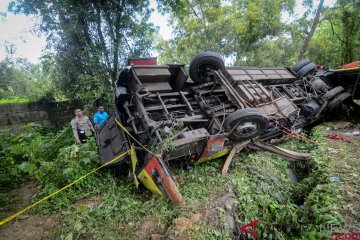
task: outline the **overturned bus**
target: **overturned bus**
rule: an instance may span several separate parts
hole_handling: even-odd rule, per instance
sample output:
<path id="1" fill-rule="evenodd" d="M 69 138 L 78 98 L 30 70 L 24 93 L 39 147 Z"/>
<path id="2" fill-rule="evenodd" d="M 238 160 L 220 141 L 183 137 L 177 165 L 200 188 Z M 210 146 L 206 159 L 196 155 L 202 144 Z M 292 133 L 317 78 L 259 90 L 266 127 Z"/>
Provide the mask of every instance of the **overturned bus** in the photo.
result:
<path id="1" fill-rule="evenodd" d="M 197 164 L 228 155 L 232 156 L 238 151 L 248 145 L 256 149 L 266 148 L 295 159 L 305 159 L 309 157 L 265 144 L 270 140 L 288 135 L 320 118 L 326 112 L 333 111 L 352 101 L 352 97 L 359 97 L 358 82 L 359 62 L 344 66 L 340 69 L 332 70 L 312 63 L 306 59 L 301 60 L 291 68 L 279 67 L 226 67 L 219 54 L 212 52 L 203 52 L 193 58 L 187 71 L 184 65 L 178 64 L 156 65 L 133 64 L 121 71 L 116 85 L 115 96 L 115 110 L 98 131 L 97 140 L 101 164 L 105 164 L 133 148 L 131 156 L 125 155 L 108 165 L 128 169 L 138 187 L 138 181 L 155 194 L 166 194 L 177 204 L 182 203 L 182 197 L 176 186 L 168 168 L 174 161 L 186 164 Z"/>

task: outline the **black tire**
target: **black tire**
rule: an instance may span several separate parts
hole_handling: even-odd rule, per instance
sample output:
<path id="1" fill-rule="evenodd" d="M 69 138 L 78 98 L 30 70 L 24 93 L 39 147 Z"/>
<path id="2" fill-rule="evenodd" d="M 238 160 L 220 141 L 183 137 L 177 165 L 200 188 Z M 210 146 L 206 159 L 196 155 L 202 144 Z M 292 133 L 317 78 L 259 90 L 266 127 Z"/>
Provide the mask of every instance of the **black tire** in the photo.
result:
<path id="1" fill-rule="evenodd" d="M 225 130 L 229 133 L 228 138 L 232 140 L 246 140 L 251 139 L 260 135 L 265 132 L 269 122 L 266 113 L 262 109 L 256 108 L 247 108 L 245 109 L 238 110 L 230 114 L 225 118 L 224 124 Z"/>
<path id="2" fill-rule="evenodd" d="M 346 90 L 341 86 L 337 86 L 339 87 L 336 87 L 330 90 L 323 95 L 323 98 L 328 101 L 332 100 L 333 99 L 338 95 L 341 93 L 342 93 Z"/>
<path id="3" fill-rule="evenodd" d="M 219 54 L 214 52 L 202 52 L 194 57 L 190 63 L 189 68 L 189 74 L 191 78 L 195 83 L 202 84 L 206 82 L 205 73 L 206 75 L 206 68 L 210 68 L 216 70 L 220 70 L 224 71 L 225 70 L 225 66 L 224 62 Z"/>
<path id="4" fill-rule="evenodd" d="M 348 92 L 344 92 L 346 93 L 343 93 L 336 97 L 330 102 L 329 103 L 327 107 L 328 107 L 328 110 L 332 111 L 339 105 L 348 99 L 351 98 L 352 94 Z"/>
<path id="5" fill-rule="evenodd" d="M 116 86 L 123 86 L 128 84 L 129 83 L 131 79 L 130 74 L 130 70 L 128 68 L 124 68 L 126 69 L 123 69 L 120 73 L 116 83 Z"/>
<path id="6" fill-rule="evenodd" d="M 300 69 L 297 73 L 299 77 L 303 77 L 311 73 L 315 70 L 316 65 L 312 63 L 310 63 L 306 65 Z"/>
<path id="7" fill-rule="evenodd" d="M 308 59 L 302 59 L 296 63 L 291 69 L 293 71 L 297 73 L 299 70 L 310 63 L 310 60 Z"/>

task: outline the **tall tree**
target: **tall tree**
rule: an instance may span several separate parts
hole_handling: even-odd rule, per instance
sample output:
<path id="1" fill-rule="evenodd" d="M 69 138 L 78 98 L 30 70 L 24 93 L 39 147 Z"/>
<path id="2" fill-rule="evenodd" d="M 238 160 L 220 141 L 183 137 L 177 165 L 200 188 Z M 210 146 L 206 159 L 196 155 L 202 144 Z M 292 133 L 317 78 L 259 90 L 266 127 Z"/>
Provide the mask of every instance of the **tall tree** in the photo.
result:
<path id="1" fill-rule="evenodd" d="M 330 7 L 324 9 L 323 17 L 319 27 L 316 31 L 313 39 L 310 44 L 308 56 L 313 60 L 319 63 L 328 64 L 334 67 L 360 59 L 360 35 L 360 22 L 358 21 L 360 14 L 360 0 L 337 0 L 334 6 L 329 8 Z"/>
<path id="2" fill-rule="evenodd" d="M 33 0 L 16 0 L 9 5 L 10 10 L 27 14 L 37 14 L 41 16 L 41 30 L 47 33 L 48 45 L 56 51 L 54 59 L 57 67 L 57 75 L 59 87 L 64 90 L 71 97 L 77 97 L 79 93 L 91 94 L 93 98 L 100 94 L 99 89 L 111 88 L 115 83 L 120 67 L 126 64 L 126 58 L 148 55 L 153 46 L 156 30 L 152 24 L 148 22 L 151 12 L 148 0 Z"/>
<path id="3" fill-rule="evenodd" d="M 307 50 L 310 42 L 312 38 L 316 28 L 317 27 L 319 22 L 322 9 L 323 8 L 324 0 L 320 0 L 316 13 L 316 14 L 313 21 L 310 31 L 307 36 L 300 51 L 298 59 L 299 60 L 303 58 L 305 53 Z"/>
<path id="4" fill-rule="evenodd" d="M 38 100 L 49 94 L 52 88 L 51 84 L 44 73 L 42 68 L 40 64 L 33 64 L 29 62 L 25 59 L 19 58 L 16 59 L 7 57 L 2 61 L 0 61 L 0 98 L 12 98 L 16 97 L 29 99 L 32 100 Z"/>
<path id="5" fill-rule="evenodd" d="M 278 36 L 285 31 L 285 25 L 282 21 L 282 15 L 285 11 L 291 13 L 295 4 L 294 0 L 281 1 L 277 0 L 231 0 L 227 1 L 217 0 L 159 0 L 165 7 L 172 9 L 170 12 L 171 22 L 175 25 L 174 38 L 168 41 L 160 41 L 158 47 L 160 51 L 160 61 L 172 61 L 186 63 L 196 54 L 201 51 L 215 51 L 221 53 L 224 57 L 228 57 L 234 60 L 238 64 L 253 64 L 257 58 L 258 50 L 260 45 L 264 48 L 269 45 L 264 44 L 265 39 L 276 41 Z M 267 64 L 261 61 L 257 64 Z"/>
<path id="6" fill-rule="evenodd" d="M 343 63 L 351 62 L 355 60 L 355 52 L 359 48 L 360 40 L 359 41 L 360 35 L 360 23 L 359 19 L 360 15 L 360 0 L 339 0 L 336 6 L 338 12 L 339 12 L 342 29 L 342 51 Z M 356 58 L 360 59 L 359 54 Z"/>

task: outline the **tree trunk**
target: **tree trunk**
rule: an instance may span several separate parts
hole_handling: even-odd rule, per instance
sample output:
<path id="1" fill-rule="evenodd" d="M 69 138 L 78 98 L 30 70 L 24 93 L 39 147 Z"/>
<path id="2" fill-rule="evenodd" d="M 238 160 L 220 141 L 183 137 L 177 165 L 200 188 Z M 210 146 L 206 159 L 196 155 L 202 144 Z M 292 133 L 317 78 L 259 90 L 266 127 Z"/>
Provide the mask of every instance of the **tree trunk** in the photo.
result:
<path id="1" fill-rule="evenodd" d="M 302 48 L 299 54 L 298 60 L 301 60 L 304 56 L 304 55 L 308 48 L 310 40 L 311 40 L 317 26 L 319 22 L 320 16 L 322 9 L 324 1 L 325 0 L 320 0 L 320 1 L 314 20 L 311 29 L 306 38 Z"/>
<path id="2" fill-rule="evenodd" d="M 115 37 L 113 45 L 114 52 L 113 53 L 113 66 L 111 78 L 113 87 L 115 87 L 115 84 L 117 77 L 119 61 L 119 47 L 121 34 L 120 31 L 120 19 L 121 15 L 119 16 L 118 16 L 116 21 L 115 24 Z"/>
<path id="3" fill-rule="evenodd" d="M 123 7 L 125 4 L 124 0 L 120 1 L 119 0 L 119 4 L 117 7 L 117 15 L 115 19 L 114 27 L 114 31 L 113 50 L 113 66 L 111 78 L 113 87 L 115 87 L 115 83 L 117 79 L 119 64 L 119 51 L 121 36 L 121 23 L 123 11 Z"/>
<path id="4" fill-rule="evenodd" d="M 97 14 L 97 31 L 99 36 L 100 44 L 104 57 L 107 69 L 111 77 L 112 71 L 111 67 L 112 68 L 109 55 L 109 52 L 106 45 L 104 36 L 102 30 L 101 24 L 102 22 L 101 15 L 101 11 L 98 5 L 96 3 L 95 6 Z"/>

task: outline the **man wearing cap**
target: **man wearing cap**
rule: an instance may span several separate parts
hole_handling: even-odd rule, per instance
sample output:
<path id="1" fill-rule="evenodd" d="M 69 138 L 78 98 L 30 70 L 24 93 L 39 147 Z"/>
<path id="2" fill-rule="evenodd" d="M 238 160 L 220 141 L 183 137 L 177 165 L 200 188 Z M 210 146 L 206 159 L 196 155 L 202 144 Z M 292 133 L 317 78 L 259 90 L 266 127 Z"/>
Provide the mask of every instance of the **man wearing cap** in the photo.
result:
<path id="1" fill-rule="evenodd" d="M 95 131 L 88 117 L 83 115 L 83 112 L 81 108 L 74 108 L 75 116 L 71 121 L 71 125 L 75 139 L 77 144 L 85 143 L 89 137 L 93 135 Z"/>

